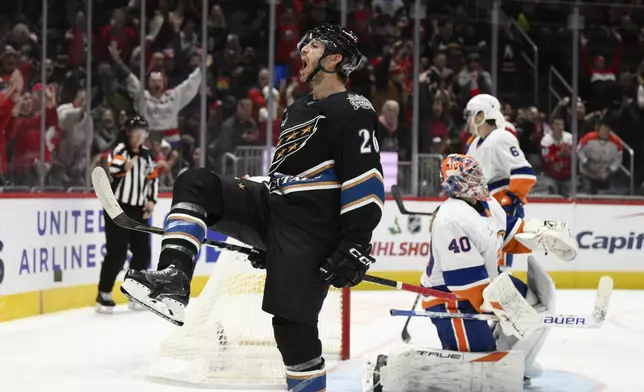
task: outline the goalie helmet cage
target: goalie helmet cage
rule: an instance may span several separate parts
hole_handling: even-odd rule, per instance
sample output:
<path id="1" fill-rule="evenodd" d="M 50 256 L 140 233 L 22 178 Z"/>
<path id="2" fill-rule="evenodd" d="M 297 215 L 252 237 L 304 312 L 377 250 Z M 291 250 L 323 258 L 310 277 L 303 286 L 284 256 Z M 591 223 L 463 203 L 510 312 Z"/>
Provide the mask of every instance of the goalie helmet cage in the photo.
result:
<path id="1" fill-rule="evenodd" d="M 193 384 L 215 388 L 238 389 L 283 389 L 285 384 L 284 366 L 273 335 L 271 316 L 261 310 L 265 271 L 252 268 L 245 255 L 230 251 L 222 251 L 199 298 L 192 300 L 186 311 L 186 319 L 183 327 L 174 327 L 170 333 L 162 342 L 159 349 L 147 369 L 147 376 L 157 380 Z M 345 360 L 349 358 L 350 334 L 350 289 L 336 289 L 332 287 L 324 303 L 319 320 L 320 339 L 322 343 L 324 355 L 327 359 Z"/>

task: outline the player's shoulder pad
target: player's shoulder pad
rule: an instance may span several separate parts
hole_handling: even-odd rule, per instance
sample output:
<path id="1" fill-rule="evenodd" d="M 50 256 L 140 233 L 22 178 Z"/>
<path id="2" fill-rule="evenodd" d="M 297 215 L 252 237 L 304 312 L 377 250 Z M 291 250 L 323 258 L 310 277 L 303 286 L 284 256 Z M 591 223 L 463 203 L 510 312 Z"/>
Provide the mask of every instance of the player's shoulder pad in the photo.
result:
<path id="1" fill-rule="evenodd" d="M 375 110 L 371 102 L 365 97 L 359 94 L 349 92 L 346 96 L 346 99 L 351 106 L 355 110 L 366 110 L 370 111 L 375 112 Z"/>
<path id="2" fill-rule="evenodd" d="M 459 227 L 464 226 L 460 223 L 464 223 L 467 227 L 467 218 L 471 209 L 474 209 L 468 203 L 462 200 L 453 198 L 449 198 L 443 202 L 432 223 L 434 228 L 440 228 L 447 229 L 453 227 Z"/>
<path id="3" fill-rule="evenodd" d="M 501 205 L 498 200 L 493 197 L 491 197 L 486 201 L 489 210 L 492 215 L 493 216 L 497 218 L 502 217 L 504 221 L 507 214 Z"/>
<path id="4" fill-rule="evenodd" d="M 491 139 L 489 140 L 493 140 L 497 143 L 508 145 L 518 145 L 518 140 L 513 134 L 509 132 L 504 129 L 496 129 L 487 137 Z"/>

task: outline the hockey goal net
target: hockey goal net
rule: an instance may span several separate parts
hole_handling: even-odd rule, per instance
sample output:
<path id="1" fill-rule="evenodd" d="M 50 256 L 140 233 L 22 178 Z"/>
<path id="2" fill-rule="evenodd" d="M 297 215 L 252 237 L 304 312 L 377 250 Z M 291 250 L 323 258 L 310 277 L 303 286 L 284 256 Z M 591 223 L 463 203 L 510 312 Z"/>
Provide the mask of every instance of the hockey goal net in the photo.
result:
<path id="1" fill-rule="evenodd" d="M 261 310 L 265 271 L 254 269 L 243 254 L 223 250 L 213 268 L 212 273 L 199 298 L 193 299 L 187 308 L 185 324 L 181 327 L 177 327 L 166 337 L 148 369 L 148 376 L 172 381 L 224 388 L 246 388 L 250 389 L 285 388 L 284 366 L 272 332 L 272 316 Z M 350 293 L 348 289 L 339 290 L 332 287 L 325 301 L 319 320 L 319 331 L 325 357 L 329 359 L 349 359 L 349 325 Z"/>

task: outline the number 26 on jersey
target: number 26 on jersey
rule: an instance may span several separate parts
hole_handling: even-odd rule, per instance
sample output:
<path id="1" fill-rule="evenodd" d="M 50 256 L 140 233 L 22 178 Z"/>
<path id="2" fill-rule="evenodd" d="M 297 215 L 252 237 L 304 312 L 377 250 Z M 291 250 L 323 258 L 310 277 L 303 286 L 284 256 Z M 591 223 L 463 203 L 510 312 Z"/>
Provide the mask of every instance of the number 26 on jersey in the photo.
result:
<path id="1" fill-rule="evenodd" d="M 379 154 L 379 145 L 375 133 L 375 131 L 371 132 L 366 129 L 361 129 L 359 132 L 360 137 L 362 138 L 362 142 L 360 150 L 360 154 L 368 154 L 372 152 L 372 150 Z M 372 148 L 373 145 L 373 150 Z"/>

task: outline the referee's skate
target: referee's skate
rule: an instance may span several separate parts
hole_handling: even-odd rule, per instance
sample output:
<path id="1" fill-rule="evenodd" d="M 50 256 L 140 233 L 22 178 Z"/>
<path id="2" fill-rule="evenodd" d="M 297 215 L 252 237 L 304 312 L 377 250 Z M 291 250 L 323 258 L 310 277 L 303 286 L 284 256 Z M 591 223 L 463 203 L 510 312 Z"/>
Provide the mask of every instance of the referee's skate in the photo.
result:
<path id="1" fill-rule="evenodd" d="M 190 285 L 187 277 L 184 273 L 173 266 L 171 266 L 160 271 L 141 271 L 131 270 L 127 271 L 120 291 L 131 300 L 139 304 L 165 319 L 179 326 L 183 325 L 184 321 L 185 308 L 189 300 L 190 290 Z"/>

